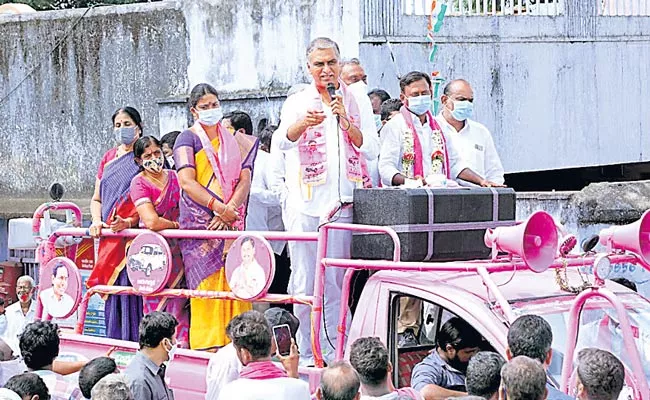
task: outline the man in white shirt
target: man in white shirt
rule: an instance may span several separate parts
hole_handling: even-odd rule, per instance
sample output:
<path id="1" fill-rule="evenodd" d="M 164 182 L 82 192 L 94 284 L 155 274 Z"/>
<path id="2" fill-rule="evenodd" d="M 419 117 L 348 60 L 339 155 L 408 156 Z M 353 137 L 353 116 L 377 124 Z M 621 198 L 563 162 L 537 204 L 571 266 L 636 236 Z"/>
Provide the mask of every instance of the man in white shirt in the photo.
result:
<path id="1" fill-rule="evenodd" d="M 450 82 L 445 86 L 441 100 L 443 107 L 441 112 L 436 118 L 446 137 L 450 138 L 458 148 L 463 158 L 471 169 L 487 180 L 500 184 L 504 184 L 504 170 L 500 159 L 495 147 L 492 136 L 485 126 L 471 119 L 473 112 L 474 93 L 470 85 L 466 80 L 458 79 Z"/>
<path id="2" fill-rule="evenodd" d="M 221 390 L 218 399 L 223 400 L 237 399 L 242 400 L 256 400 L 260 399 L 271 400 L 277 399 L 310 400 L 309 385 L 296 377 L 292 377 L 284 370 L 278 367 L 271 361 L 272 337 L 271 328 L 262 314 L 256 311 L 249 311 L 233 318 L 228 324 L 227 332 L 232 341 L 237 357 L 243 366 L 238 379 L 229 383 Z M 297 375 L 297 365 L 291 375 Z"/>
<path id="3" fill-rule="evenodd" d="M 400 81 L 401 99 L 405 106 L 382 129 L 382 144 L 379 160 L 379 168 L 382 184 L 386 186 L 397 186 L 414 181 L 420 181 L 425 185 L 443 185 L 451 180 L 461 179 L 485 187 L 501 185 L 485 179 L 471 169 L 452 141 L 448 140 L 431 114 L 432 98 L 431 78 L 425 73 L 414 71 L 405 75 Z"/>
<path id="4" fill-rule="evenodd" d="M 289 199 L 295 199 L 297 215 L 291 226 L 286 229 L 293 232 L 316 232 L 323 221 L 331 211 L 351 202 L 354 189 L 368 186 L 370 179 L 367 167 L 368 161 L 377 157 L 378 141 L 373 116 L 363 111 L 368 109 L 359 105 L 370 100 L 366 96 L 359 96 L 339 80 L 340 70 L 340 53 L 337 44 L 328 38 L 316 38 L 307 49 L 308 68 L 314 80 L 310 87 L 288 98 L 283 106 L 280 125 L 276 133 L 280 150 L 286 151 L 286 178 Z M 341 292 L 344 270 L 328 267 L 325 272 L 324 305 L 324 322 L 327 332 L 321 331 L 321 346 L 325 360 L 332 360 L 335 355 L 334 349 L 327 339 L 335 336 L 339 315 Z M 293 295 L 313 295 L 317 245 L 312 242 L 299 242 L 294 245 L 292 251 L 292 271 L 288 292 Z M 311 306 L 297 305 L 293 308 L 301 324 L 297 339 L 301 355 L 301 364 L 314 364 L 311 343 Z M 329 236 L 328 257 L 350 258 L 351 232 L 332 231 Z M 338 212 L 335 218 L 340 222 L 352 222 L 351 208 Z M 332 98 L 326 88 L 331 84 L 337 92 Z"/>
<path id="5" fill-rule="evenodd" d="M 271 231 L 285 231 L 282 216 L 282 191 L 274 187 L 276 178 L 275 167 L 275 161 L 270 153 L 272 146 L 272 136 L 278 126 L 268 125 L 259 133 L 260 147 L 256 159 L 249 200 L 248 212 L 246 219 L 246 229 L 250 231 L 258 231 L 262 232 Z M 275 283 L 280 273 L 286 272 L 288 279 L 288 265 L 288 261 L 283 254 L 287 241 L 269 241 L 276 256 L 276 272 Z M 271 293 L 283 293 L 286 289 L 286 280 L 284 287 L 280 292 L 275 291 L 274 284 L 270 289 Z M 284 172 L 283 158 L 280 166 Z"/>
<path id="6" fill-rule="evenodd" d="M 62 263 L 55 265 L 52 271 L 52 275 L 51 279 L 52 285 L 51 287 L 41 291 L 39 294 L 43 307 L 43 316 L 48 314 L 54 318 L 60 318 L 64 317 L 70 313 L 74 306 L 74 301 L 71 296 L 66 293 L 68 286 L 68 281 L 69 273 L 65 264 Z"/>
<path id="7" fill-rule="evenodd" d="M 29 276 L 25 275 L 18 278 L 16 285 L 16 292 L 19 301 L 8 306 L 5 313 L 7 317 L 7 327 L 3 339 L 12 349 L 15 354 L 20 354 L 19 343 L 19 337 L 22 333 L 26 325 L 34 321 L 35 317 L 36 305 L 33 298 L 35 284 L 33 279 Z"/>

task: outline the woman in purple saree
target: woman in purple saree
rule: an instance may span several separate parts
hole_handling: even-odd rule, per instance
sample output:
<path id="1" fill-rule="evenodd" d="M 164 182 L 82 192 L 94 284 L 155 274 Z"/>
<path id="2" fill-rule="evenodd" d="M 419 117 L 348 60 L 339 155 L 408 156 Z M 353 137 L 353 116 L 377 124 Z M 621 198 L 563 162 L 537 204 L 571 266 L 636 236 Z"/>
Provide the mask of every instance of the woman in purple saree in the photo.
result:
<path id="1" fill-rule="evenodd" d="M 133 144 L 142 135 L 142 121 L 139 112 L 129 106 L 116 111 L 113 117 L 114 130 L 119 146 L 111 149 L 105 154 L 99 166 L 93 199 L 91 201 L 92 224 L 90 228 L 91 237 L 100 237 L 102 228 L 109 228 L 115 232 L 137 226 L 139 218 L 129 194 L 132 179 L 139 171 L 133 156 Z M 107 285 L 131 286 L 125 269 L 128 240 L 124 238 L 100 238 L 97 260 L 86 286 Z M 105 306 L 106 337 L 138 342 L 138 325 L 142 317 L 142 300 L 140 296 L 108 295 Z"/>
<path id="2" fill-rule="evenodd" d="M 178 229 L 180 188 L 175 170 L 163 170 L 164 156 L 159 142 L 155 137 L 147 136 L 137 140 L 134 146 L 134 156 L 136 161 L 141 167 L 141 172 L 133 180 L 131 184 L 130 196 L 137 209 L 141 221 L 140 225 L 154 231 L 158 231 L 166 229 Z M 177 341 L 185 347 L 189 347 L 189 305 L 187 299 L 177 298 L 172 299 L 151 297 L 144 297 L 144 314 L 154 311 L 165 311 L 174 315 L 179 322 L 176 333 Z M 166 287 L 177 289 L 186 288 L 184 275 L 183 262 L 177 240 L 167 238 L 172 254 L 172 267 L 171 274 Z"/>
<path id="3" fill-rule="evenodd" d="M 180 202 L 180 225 L 182 229 L 209 230 L 243 230 L 257 144 L 256 138 L 241 133 L 231 134 L 221 125 L 222 113 L 215 88 L 207 84 L 200 84 L 193 89 L 190 96 L 190 109 L 196 121 L 193 127 L 179 134 L 174 149 L 174 158 L 181 186 L 183 190 Z M 212 291 L 230 291 L 225 275 L 224 258 L 232 241 L 182 239 L 180 244 L 189 289 Z M 229 341 L 225 333 L 225 328 L 232 317 L 251 309 L 251 303 L 240 301 L 201 299 L 195 298 L 190 300 L 191 308 L 190 343 L 192 349 L 210 349 L 226 345 Z"/>

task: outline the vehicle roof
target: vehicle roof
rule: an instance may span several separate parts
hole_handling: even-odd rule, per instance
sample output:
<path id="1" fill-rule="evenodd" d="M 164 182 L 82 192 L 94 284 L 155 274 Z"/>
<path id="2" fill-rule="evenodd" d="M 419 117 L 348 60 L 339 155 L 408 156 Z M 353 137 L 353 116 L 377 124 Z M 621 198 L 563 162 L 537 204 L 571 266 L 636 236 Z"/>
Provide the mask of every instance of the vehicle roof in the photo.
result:
<path id="1" fill-rule="evenodd" d="M 393 271 L 385 270 L 374 274 L 371 279 L 376 279 L 387 282 L 408 286 L 433 293 L 440 291 L 442 285 L 446 293 L 450 295 L 456 294 L 461 295 L 466 299 L 469 294 L 479 301 L 486 302 L 494 300 L 492 295 L 488 296 L 488 292 L 479 275 L 474 272 Z M 513 302 L 553 297 L 565 297 L 570 300 L 575 294 L 563 291 L 556 282 L 556 270 L 550 270 L 540 273 L 524 270 L 512 272 L 498 272 L 490 274 L 491 278 L 499 287 L 506 300 Z M 568 268 L 567 273 L 569 285 L 577 286 L 583 283 L 576 268 Z M 633 293 L 632 291 L 614 282 L 607 280 L 604 286 L 616 293 Z M 593 275 L 582 274 L 588 281 L 593 282 Z M 455 291 L 459 293 L 448 293 Z"/>

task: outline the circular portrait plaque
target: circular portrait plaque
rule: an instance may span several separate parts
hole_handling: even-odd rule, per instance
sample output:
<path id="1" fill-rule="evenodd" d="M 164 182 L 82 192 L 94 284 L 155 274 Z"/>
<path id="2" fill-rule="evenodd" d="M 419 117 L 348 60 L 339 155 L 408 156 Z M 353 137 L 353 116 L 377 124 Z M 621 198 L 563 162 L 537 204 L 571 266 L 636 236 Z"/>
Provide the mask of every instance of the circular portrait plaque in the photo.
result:
<path id="1" fill-rule="evenodd" d="M 243 300 L 254 300 L 263 296 L 266 294 L 272 282 L 275 272 L 275 258 L 271 247 L 267 240 L 257 235 L 244 235 L 236 239 L 232 245 L 227 256 L 225 265 L 228 284 L 233 294 L 237 297 Z"/>
<path id="2" fill-rule="evenodd" d="M 40 301 L 43 306 L 43 315 L 49 314 L 52 318 L 67 318 L 73 314 L 77 307 L 81 299 L 81 278 L 76 265 L 72 260 L 64 257 L 56 257 L 52 259 L 42 268 L 40 273 L 39 294 Z"/>
<path id="3" fill-rule="evenodd" d="M 137 236 L 133 241 L 127 252 L 127 273 L 133 287 L 139 292 L 146 295 L 158 292 L 164 288 L 168 280 L 171 273 L 171 252 L 166 239 L 157 233 L 153 232 L 145 232 Z"/>

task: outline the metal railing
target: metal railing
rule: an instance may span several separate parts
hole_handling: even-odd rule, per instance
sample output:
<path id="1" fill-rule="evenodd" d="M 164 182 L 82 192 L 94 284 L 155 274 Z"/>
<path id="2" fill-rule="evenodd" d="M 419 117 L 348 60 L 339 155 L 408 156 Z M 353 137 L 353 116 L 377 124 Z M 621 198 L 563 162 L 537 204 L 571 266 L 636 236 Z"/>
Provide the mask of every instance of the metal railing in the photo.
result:
<path id="1" fill-rule="evenodd" d="M 564 0 L 447 0 L 447 16 L 489 16 L 493 15 L 497 16 L 512 15 L 545 15 L 549 16 L 560 15 L 564 14 Z M 403 13 L 406 15 L 429 15 L 431 12 L 431 0 L 401 0 Z M 438 0 L 438 4 L 443 3 Z M 436 9 L 433 13 L 437 13 Z"/>
<path id="2" fill-rule="evenodd" d="M 498 16 L 519 15 L 550 16 L 565 15 L 565 0 L 447 0 L 448 9 L 446 15 L 451 16 Z M 599 16 L 650 16 L 650 0 L 582 0 L 582 1 L 595 1 Z M 430 15 L 431 0 L 402 0 L 403 15 Z M 438 7 L 444 1 L 438 0 Z"/>

